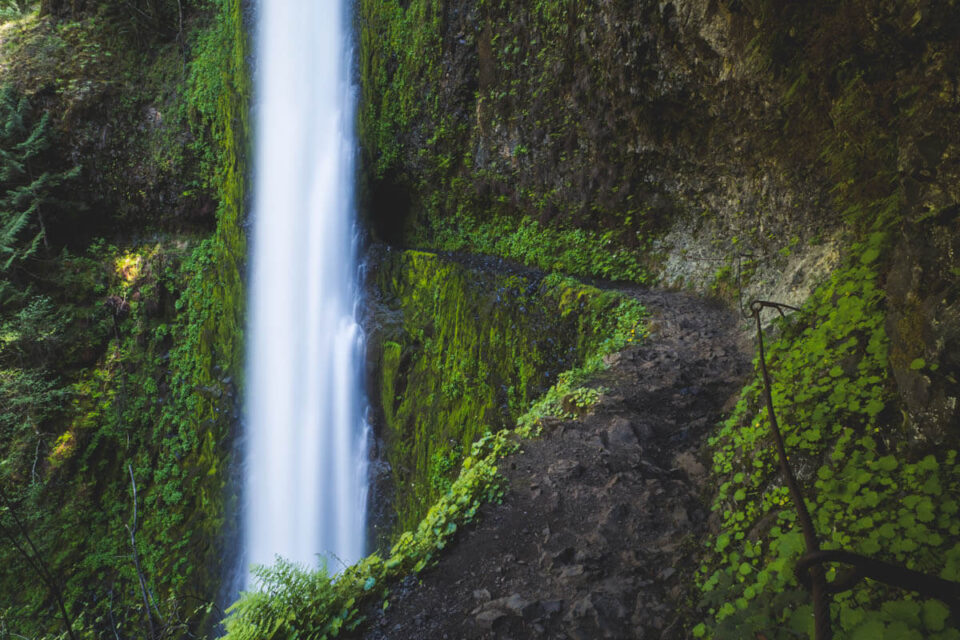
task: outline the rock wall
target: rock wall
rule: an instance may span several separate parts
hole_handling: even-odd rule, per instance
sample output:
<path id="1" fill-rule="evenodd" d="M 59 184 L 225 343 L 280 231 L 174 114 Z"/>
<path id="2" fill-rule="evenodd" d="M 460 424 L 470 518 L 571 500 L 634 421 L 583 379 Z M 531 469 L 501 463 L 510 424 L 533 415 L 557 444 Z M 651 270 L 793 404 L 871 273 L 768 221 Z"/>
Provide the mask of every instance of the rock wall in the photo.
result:
<path id="1" fill-rule="evenodd" d="M 564 278 L 552 277 L 500 261 L 475 260 L 466 262 L 428 252 L 385 250 L 374 253 L 370 324 L 373 401 L 381 471 L 377 485 L 378 496 L 393 494 L 390 501 L 378 498 L 372 502 L 379 511 L 395 513 L 374 518 L 379 536 L 413 529 L 431 505 L 448 490 L 473 442 L 484 433 L 514 426 L 522 414 L 568 370 L 582 365 L 631 329 L 642 335 L 640 304 L 617 292 L 605 291 Z"/>
<path id="2" fill-rule="evenodd" d="M 960 233 L 957 229 L 960 168 L 960 7 L 921 0 L 780 3 L 769 0 L 514 2 L 507 0 L 362 0 L 361 9 L 363 99 L 360 130 L 364 144 L 367 212 L 374 234 L 394 243 L 510 257 L 547 270 L 695 289 L 740 305 L 755 297 L 802 306 L 802 311 L 769 325 L 767 358 L 786 446 L 811 508 L 820 541 L 957 581 L 960 553 L 955 499 L 960 387 Z M 758 371 L 707 445 L 713 514 L 696 581 L 701 598 L 689 608 L 695 637 L 787 636 L 812 632 L 809 599 L 789 570 L 805 550 L 770 444 Z M 870 582 L 835 597 L 833 627 L 848 636 L 950 637 L 957 623 L 940 603 Z"/>
<path id="3" fill-rule="evenodd" d="M 912 421 L 940 429 L 955 419 L 956 367 L 947 357 L 928 383 L 897 363 L 941 359 L 941 346 L 955 339 L 956 232 L 958 160 L 958 10 L 952 3 L 859 1 L 781 5 L 768 0 L 613 1 L 517 3 L 505 0 L 365 1 L 361 3 L 363 102 L 361 125 L 366 165 L 368 215 L 376 235 L 395 242 L 445 249 L 467 248 L 516 258 L 547 269 L 661 283 L 717 293 L 732 301 L 760 297 L 798 304 L 841 263 L 853 241 L 870 231 L 887 230 L 893 239 L 880 264 L 894 287 L 889 293 L 892 348 L 908 354 L 892 363 Z M 537 254 L 531 248 L 571 229 L 580 234 L 563 241 L 584 255 L 600 250 L 636 260 L 645 269 L 594 268 L 595 260 L 560 260 Z M 924 347 L 907 334 L 924 336 Z M 910 315 L 918 304 L 928 310 Z"/>

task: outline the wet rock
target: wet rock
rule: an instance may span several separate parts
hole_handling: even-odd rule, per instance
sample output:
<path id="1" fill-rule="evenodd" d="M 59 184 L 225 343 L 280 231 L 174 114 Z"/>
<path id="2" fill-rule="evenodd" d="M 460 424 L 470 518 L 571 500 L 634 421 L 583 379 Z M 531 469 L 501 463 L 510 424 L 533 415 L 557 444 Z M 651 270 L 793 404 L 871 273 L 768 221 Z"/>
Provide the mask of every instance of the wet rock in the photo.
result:
<path id="1" fill-rule="evenodd" d="M 671 512 L 671 520 L 674 525 L 679 528 L 685 528 L 689 526 L 690 520 L 687 510 L 681 505 L 675 506 Z"/>
<path id="2" fill-rule="evenodd" d="M 564 604 L 564 600 L 545 600 L 540 602 L 540 608 L 544 616 L 550 617 L 558 614 L 562 611 Z"/>
<path id="3" fill-rule="evenodd" d="M 583 565 L 573 565 L 565 567 L 561 570 L 560 577 L 563 579 L 569 579 L 581 576 L 583 575 L 585 570 Z"/>
<path id="4" fill-rule="evenodd" d="M 551 416 L 547 416 L 539 419 L 537 423 L 545 434 L 553 431 L 565 423 L 563 420 L 559 418 Z"/>
<path id="5" fill-rule="evenodd" d="M 606 365 L 611 366 L 619 365 L 622 359 L 622 355 L 621 352 L 616 352 L 614 353 L 608 354 L 603 357 L 603 361 Z"/>
<path id="6" fill-rule="evenodd" d="M 615 540 L 627 533 L 624 526 L 631 509 L 627 504 L 621 503 L 609 508 L 602 515 L 600 521 L 599 533 L 604 536 Z"/>
<path id="7" fill-rule="evenodd" d="M 502 610 L 494 608 L 489 609 L 485 609 L 475 616 L 475 621 L 478 627 L 487 630 L 492 630 L 499 621 L 508 615 Z"/>
<path id="8" fill-rule="evenodd" d="M 640 444 L 629 420 L 622 417 L 616 417 L 611 420 L 605 432 L 608 446 L 612 449 L 638 450 Z"/>
<path id="9" fill-rule="evenodd" d="M 502 606 L 509 612 L 514 615 L 522 617 L 528 617 L 536 608 L 535 604 L 525 599 L 517 593 L 515 593 L 502 600 Z"/>
<path id="10" fill-rule="evenodd" d="M 500 621 L 509 616 L 522 618 L 528 620 L 535 618 L 539 610 L 539 604 L 524 598 L 518 593 L 514 593 L 509 596 L 486 602 L 472 612 L 478 626 L 484 629 L 493 629 Z"/>
<path id="11" fill-rule="evenodd" d="M 588 594 L 574 602 L 564 619 L 571 621 L 578 620 L 590 617 L 595 617 L 597 612 L 592 601 L 592 596 Z"/>
<path id="12" fill-rule="evenodd" d="M 550 465 L 547 470 L 548 475 L 556 479 L 565 479 L 574 478 L 580 475 L 584 469 L 577 460 L 561 459 Z"/>
<path id="13" fill-rule="evenodd" d="M 701 486 L 707 476 L 706 468 L 700 463 L 690 451 L 684 451 L 675 457 L 673 463 L 674 467 L 686 474 L 689 479 Z"/>

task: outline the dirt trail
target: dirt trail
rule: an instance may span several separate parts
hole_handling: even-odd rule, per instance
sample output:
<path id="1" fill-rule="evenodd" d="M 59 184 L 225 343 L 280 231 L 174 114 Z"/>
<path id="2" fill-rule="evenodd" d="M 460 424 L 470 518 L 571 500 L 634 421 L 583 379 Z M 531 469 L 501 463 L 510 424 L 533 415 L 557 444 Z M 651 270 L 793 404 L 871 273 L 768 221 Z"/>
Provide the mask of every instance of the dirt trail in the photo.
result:
<path id="1" fill-rule="evenodd" d="M 749 369 L 748 346 L 738 332 L 739 322 L 733 313 L 713 303 L 682 293 L 638 291 L 635 295 L 650 309 L 652 334 L 645 344 L 615 355 L 600 382 L 610 390 L 587 415 L 572 421 L 550 420 L 542 438 L 524 443 L 523 451 L 507 458 L 499 465 L 509 484 L 503 504 L 484 506 L 479 523 L 466 529 L 433 567 L 391 589 L 389 609 L 366 611 L 371 623 L 364 638 L 371 640 L 494 638 L 687 638 L 692 621 L 681 619 L 682 603 L 688 599 L 710 511 L 704 501 L 707 460 L 698 459 L 699 447 L 741 385 Z"/>

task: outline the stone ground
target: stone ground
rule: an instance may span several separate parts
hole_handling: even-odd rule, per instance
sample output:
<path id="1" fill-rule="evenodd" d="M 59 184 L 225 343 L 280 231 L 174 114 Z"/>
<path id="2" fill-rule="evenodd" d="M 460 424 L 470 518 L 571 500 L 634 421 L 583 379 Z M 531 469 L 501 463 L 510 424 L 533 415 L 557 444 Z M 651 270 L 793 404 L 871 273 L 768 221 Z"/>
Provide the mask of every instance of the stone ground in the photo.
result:
<path id="1" fill-rule="evenodd" d="M 740 331 L 740 319 L 722 306 L 684 293 L 639 291 L 635 292 L 651 313 L 651 337 L 643 344 L 613 356 L 599 383 L 610 390 L 592 410 L 576 420 L 548 420 L 541 438 L 524 443 L 523 451 L 504 459 L 500 466 L 508 487 L 502 504 L 483 507 L 479 520 L 448 547 L 435 566 L 392 587 L 386 612 L 375 606 L 364 612 L 368 619 L 365 640 L 498 638 L 503 639 L 684 638 L 695 622 L 684 618 L 708 521 L 706 458 L 701 448 L 708 433 L 730 407 L 749 370 L 749 342 Z"/>

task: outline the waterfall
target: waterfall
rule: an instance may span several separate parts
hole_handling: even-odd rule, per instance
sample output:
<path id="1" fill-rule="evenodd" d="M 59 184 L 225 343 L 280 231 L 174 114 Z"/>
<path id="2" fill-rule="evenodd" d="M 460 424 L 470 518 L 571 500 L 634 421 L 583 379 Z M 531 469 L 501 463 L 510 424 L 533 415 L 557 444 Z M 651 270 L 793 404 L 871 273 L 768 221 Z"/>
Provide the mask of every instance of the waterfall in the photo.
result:
<path id="1" fill-rule="evenodd" d="M 319 556 L 328 560 L 332 572 L 363 557 L 367 483 L 367 430 L 362 389 L 363 334 L 357 320 L 359 295 L 355 220 L 355 89 L 352 76 L 353 45 L 348 0 L 261 0 L 256 41 L 254 195 L 247 357 L 243 554 L 246 564 L 271 564 L 277 556 L 315 568 Z"/>

